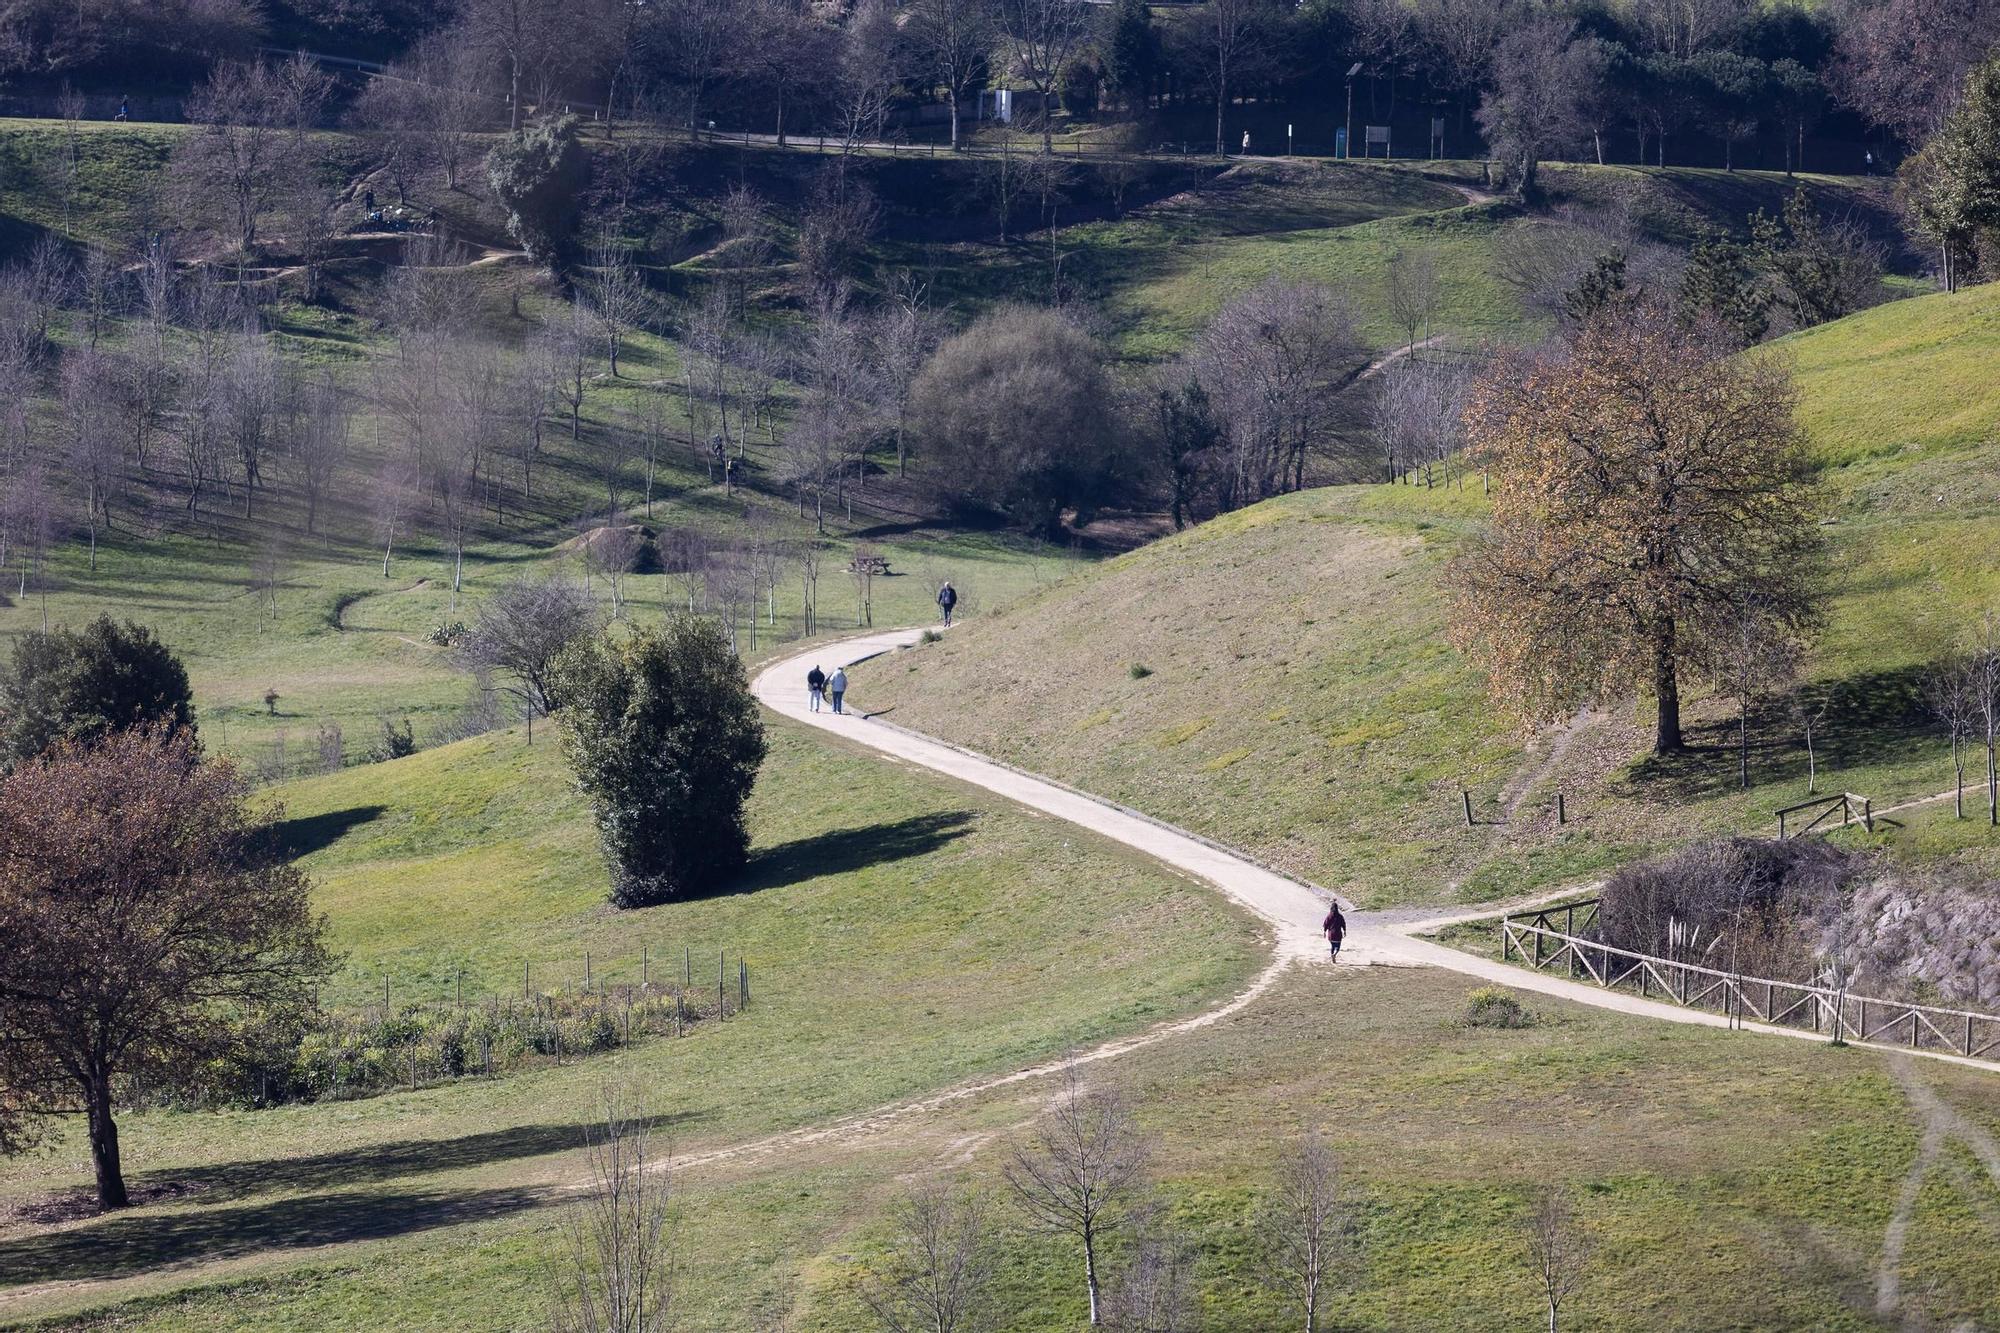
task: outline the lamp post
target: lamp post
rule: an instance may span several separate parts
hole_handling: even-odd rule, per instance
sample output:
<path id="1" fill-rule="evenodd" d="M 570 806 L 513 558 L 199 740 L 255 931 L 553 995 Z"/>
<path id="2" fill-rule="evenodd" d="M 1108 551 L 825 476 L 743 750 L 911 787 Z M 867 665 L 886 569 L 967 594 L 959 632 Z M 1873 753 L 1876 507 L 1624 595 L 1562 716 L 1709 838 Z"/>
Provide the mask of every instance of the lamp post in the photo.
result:
<path id="1" fill-rule="evenodd" d="M 1353 81 L 1362 68 L 1362 62 L 1356 61 L 1346 73 L 1346 127 L 1347 131 L 1346 144 L 1347 156 L 1351 157 L 1351 150 L 1353 139 Z"/>

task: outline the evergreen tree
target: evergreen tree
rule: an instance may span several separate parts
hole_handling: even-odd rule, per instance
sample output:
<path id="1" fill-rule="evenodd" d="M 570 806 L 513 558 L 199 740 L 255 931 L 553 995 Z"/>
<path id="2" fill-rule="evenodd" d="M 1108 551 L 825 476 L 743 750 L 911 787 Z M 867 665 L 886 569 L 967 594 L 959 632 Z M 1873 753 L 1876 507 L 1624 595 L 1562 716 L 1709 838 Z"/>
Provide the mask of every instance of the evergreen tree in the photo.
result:
<path id="1" fill-rule="evenodd" d="M 761 720 L 742 665 L 721 626 L 711 619 L 681 613 L 659 628 L 640 628 L 614 642 L 600 636 L 579 641 L 565 651 L 554 671 L 565 753 L 579 787 L 589 800 L 613 878 L 611 901 L 621 908 L 641 907 L 716 888 L 745 865 L 749 844 L 744 806 L 766 752 Z"/>

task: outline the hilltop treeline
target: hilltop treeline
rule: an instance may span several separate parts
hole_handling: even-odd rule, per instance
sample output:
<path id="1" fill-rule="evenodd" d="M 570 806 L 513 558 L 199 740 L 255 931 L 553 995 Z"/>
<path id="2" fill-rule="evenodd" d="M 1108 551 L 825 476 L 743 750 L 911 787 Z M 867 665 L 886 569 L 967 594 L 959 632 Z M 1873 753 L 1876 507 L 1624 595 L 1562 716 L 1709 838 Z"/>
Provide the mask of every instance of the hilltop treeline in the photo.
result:
<path id="1" fill-rule="evenodd" d="M 1531 0 L 1223 0 L 1156 10 L 1137 0 L 1097 6 L 1066 0 L 672 0 L 642 7 L 609 0 L 287 0 L 264 9 L 245 0 L 14 0 L 0 9 L 0 77 L 85 85 L 195 77 L 208 60 L 243 57 L 268 44 L 394 61 L 394 76 L 471 98 L 490 116 L 517 122 L 523 106 L 651 107 L 684 124 L 778 132 L 886 134 L 928 125 L 955 139 L 982 89 L 1010 89 L 1015 118 L 1121 120 L 1194 146 L 1283 150 L 1288 130 L 1320 152 L 1330 148 L 1335 126 L 1388 125 L 1399 156 L 1470 156 L 1505 130 L 1475 113 L 1489 95 L 1525 78 L 1574 108 L 1563 131 L 1568 151 L 1600 160 L 1783 164 L 1835 153 L 1817 166 L 1855 170 L 1865 133 L 1878 151 L 1915 143 L 1934 131 L 1954 103 L 1966 72 L 2000 41 L 1997 0 L 1849 0 L 1827 5 L 1720 0 L 1536 3 Z"/>

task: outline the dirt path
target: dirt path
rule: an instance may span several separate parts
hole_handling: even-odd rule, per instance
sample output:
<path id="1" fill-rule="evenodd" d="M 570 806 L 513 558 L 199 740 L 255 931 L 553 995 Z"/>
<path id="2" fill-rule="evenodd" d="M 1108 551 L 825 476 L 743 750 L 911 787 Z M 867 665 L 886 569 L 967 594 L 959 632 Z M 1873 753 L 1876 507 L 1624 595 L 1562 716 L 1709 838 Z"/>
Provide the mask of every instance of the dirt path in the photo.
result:
<path id="1" fill-rule="evenodd" d="M 1246 855 L 1143 814 L 976 753 L 853 711 L 841 715 L 809 709 L 803 680 L 812 664 L 853 664 L 916 644 L 922 630 L 904 629 L 859 636 L 777 662 L 758 674 L 752 688 L 766 707 L 795 722 L 840 734 L 889 756 L 962 780 L 1125 844 L 1198 877 L 1268 922 L 1276 942 L 1274 964 L 1319 958 L 1323 949 L 1317 930 L 1331 892 L 1262 866 Z M 1687 1025 L 1751 1031 L 1798 1040 L 1824 1041 L 1813 1033 L 1743 1021 L 1611 991 L 1465 953 L 1414 936 L 1424 923 L 1410 923 L 1404 914 L 1364 913 L 1351 910 L 1341 965 L 1424 965 L 1601 1009 Z M 1941 1052 L 1910 1052 L 1927 1058 L 2000 1072 L 2000 1061 L 1970 1059 Z"/>

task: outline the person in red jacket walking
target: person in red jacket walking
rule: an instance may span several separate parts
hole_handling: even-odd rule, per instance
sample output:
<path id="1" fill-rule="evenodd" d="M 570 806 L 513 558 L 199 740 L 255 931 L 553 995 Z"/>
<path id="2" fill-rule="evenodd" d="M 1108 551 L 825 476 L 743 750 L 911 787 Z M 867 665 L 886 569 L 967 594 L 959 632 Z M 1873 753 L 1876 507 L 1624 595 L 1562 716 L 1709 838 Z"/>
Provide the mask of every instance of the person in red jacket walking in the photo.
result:
<path id="1" fill-rule="evenodd" d="M 1336 901 L 1329 904 L 1329 910 L 1322 924 L 1322 930 L 1330 945 L 1330 958 L 1337 962 L 1345 931 L 1345 920 Z"/>

